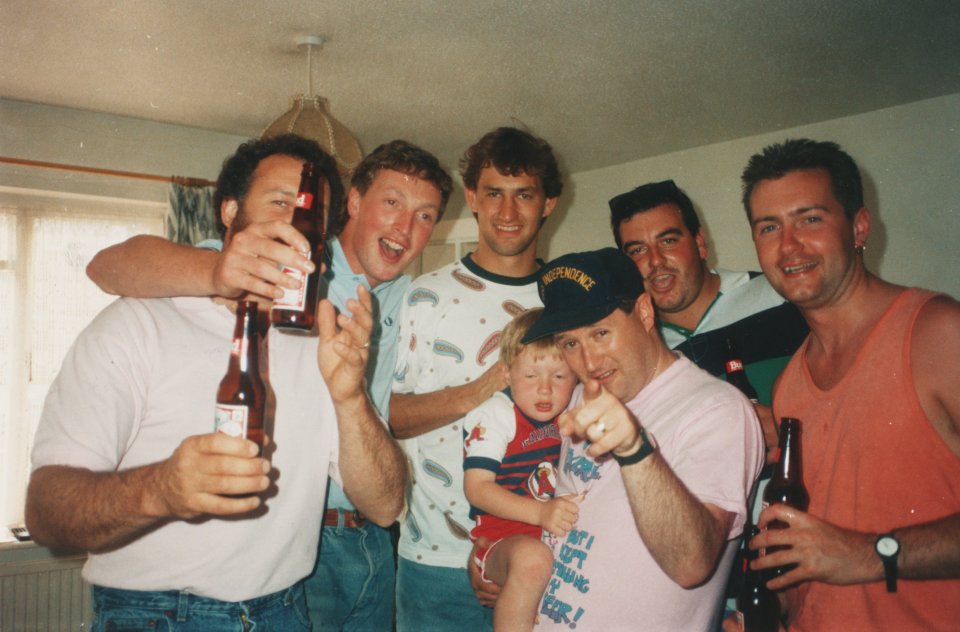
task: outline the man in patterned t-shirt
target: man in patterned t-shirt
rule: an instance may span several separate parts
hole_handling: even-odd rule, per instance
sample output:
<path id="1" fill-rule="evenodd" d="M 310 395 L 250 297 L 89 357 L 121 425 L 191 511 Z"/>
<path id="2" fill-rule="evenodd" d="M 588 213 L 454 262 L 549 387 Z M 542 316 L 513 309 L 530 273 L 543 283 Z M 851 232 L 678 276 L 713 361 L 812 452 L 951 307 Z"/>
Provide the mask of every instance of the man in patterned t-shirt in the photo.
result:
<path id="1" fill-rule="evenodd" d="M 501 328 L 518 312 L 540 304 L 535 278 L 541 262 L 535 257 L 540 227 L 555 208 L 562 184 L 552 149 L 546 142 L 516 128 L 499 128 L 489 133 L 467 150 L 461 163 L 466 199 L 478 222 L 479 247 L 459 261 L 416 279 L 408 290 L 401 315 L 399 349 L 389 423 L 413 464 L 414 484 L 407 517 L 401 525 L 397 586 L 397 627 L 400 632 L 427 630 L 486 630 L 492 627 L 492 611 L 479 605 L 465 570 L 470 553 L 468 505 L 463 492 L 463 416 L 506 385 L 496 359 Z"/>

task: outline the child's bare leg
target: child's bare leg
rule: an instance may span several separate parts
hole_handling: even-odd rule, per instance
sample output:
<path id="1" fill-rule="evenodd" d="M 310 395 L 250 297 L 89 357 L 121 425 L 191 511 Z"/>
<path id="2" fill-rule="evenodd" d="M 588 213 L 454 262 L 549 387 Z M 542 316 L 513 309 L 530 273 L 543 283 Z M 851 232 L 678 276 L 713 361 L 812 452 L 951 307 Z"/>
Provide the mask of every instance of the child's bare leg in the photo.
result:
<path id="1" fill-rule="evenodd" d="M 541 541 L 528 535 L 516 535 L 505 538 L 496 545 L 487 557 L 484 568 L 487 577 L 503 587 L 497 600 L 494 611 L 494 632 L 532 631 L 540 600 L 552 574 L 553 558 L 550 549 Z"/>

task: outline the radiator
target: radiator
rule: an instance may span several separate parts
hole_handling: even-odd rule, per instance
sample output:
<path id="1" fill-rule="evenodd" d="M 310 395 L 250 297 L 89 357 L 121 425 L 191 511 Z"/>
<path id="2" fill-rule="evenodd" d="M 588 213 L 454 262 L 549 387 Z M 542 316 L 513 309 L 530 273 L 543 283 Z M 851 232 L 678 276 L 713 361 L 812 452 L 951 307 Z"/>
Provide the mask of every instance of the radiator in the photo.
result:
<path id="1" fill-rule="evenodd" d="M 79 575 L 86 555 L 58 555 L 44 548 L 33 545 L 14 545 L 0 548 L 0 632 L 71 632 L 89 629 L 92 618 L 92 610 L 89 585 Z"/>

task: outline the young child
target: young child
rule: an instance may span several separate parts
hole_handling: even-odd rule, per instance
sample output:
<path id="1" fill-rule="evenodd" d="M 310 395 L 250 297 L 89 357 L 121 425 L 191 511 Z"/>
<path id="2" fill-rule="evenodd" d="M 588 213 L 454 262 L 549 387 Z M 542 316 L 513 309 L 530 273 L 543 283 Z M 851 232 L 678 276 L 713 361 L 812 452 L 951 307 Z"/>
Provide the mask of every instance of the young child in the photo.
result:
<path id="1" fill-rule="evenodd" d="M 553 559 L 550 549 L 541 541 L 542 528 L 556 536 L 563 536 L 573 527 L 578 515 L 578 504 L 566 498 L 552 498 L 561 445 L 555 418 L 569 405 L 576 378 L 549 337 L 524 346 L 519 342 L 543 310 L 533 309 L 520 314 L 504 328 L 500 343 L 500 355 L 509 387 L 469 413 L 464 424 L 464 488 L 476 525 L 470 535 L 475 539 L 483 536 L 491 542 L 487 548 L 477 550 L 476 559 L 485 581 L 492 581 L 503 586 L 494 610 L 494 630 L 531 630 L 535 621 L 538 605 L 552 573 Z"/>

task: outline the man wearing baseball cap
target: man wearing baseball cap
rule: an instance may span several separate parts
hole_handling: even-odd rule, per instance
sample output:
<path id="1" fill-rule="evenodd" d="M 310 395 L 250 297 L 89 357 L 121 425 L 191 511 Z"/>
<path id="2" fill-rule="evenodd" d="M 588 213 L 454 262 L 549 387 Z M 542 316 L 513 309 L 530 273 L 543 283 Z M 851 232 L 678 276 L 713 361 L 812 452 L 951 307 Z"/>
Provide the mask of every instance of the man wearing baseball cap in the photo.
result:
<path id="1" fill-rule="evenodd" d="M 563 439 L 556 495 L 572 494 L 581 497 L 577 527 L 563 538 L 547 538 L 555 557 L 555 571 L 542 602 L 538 629 L 568 629 L 572 623 L 583 629 L 621 629 L 627 625 L 641 625 L 647 629 L 715 630 L 726 578 L 745 519 L 747 497 L 763 463 L 764 445 L 753 406 L 740 392 L 670 351 L 659 336 L 652 301 L 633 262 L 615 248 L 565 255 L 549 263 L 539 274 L 538 288 L 545 310 L 523 342 L 551 335 L 582 384 L 559 421 Z"/>

